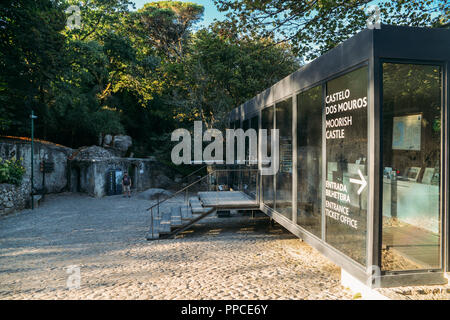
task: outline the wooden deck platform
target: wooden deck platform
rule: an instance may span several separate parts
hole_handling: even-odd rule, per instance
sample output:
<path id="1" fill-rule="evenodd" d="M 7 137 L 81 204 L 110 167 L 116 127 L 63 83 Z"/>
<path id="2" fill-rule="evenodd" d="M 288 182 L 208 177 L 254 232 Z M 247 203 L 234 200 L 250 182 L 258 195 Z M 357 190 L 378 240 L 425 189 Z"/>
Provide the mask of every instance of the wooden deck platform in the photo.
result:
<path id="1" fill-rule="evenodd" d="M 259 208 L 258 202 L 245 193 L 240 191 L 211 191 L 209 192 L 199 192 L 198 195 L 204 207 L 212 207 L 224 209 L 255 209 Z"/>

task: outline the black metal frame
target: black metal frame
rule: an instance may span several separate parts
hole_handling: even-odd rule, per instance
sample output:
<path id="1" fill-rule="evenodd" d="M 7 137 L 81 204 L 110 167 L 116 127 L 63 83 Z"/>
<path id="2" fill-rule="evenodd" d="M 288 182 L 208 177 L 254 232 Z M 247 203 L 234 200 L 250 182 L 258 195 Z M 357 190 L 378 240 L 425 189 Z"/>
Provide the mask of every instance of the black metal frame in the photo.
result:
<path id="1" fill-rule="evenodd" d="M 259 114 L 259 127 L 261 128 L 261 113 L 263 109 L 274 106 L 279 101 L 292 97 L 293 113 L 293 137 L 293 208 L 292 221 L 263 204 L 261 199 L 260 209 L 276 220 L 290 231 L 307 242 L 358 279 L 365 282 L 372 277 L 372 266 L 381 267 L 382 219 L 381 205 L 382 187 L 381 181 L 382 175 L 381 159 L 382 145 L 382 129 L 381 125 L 382 113 L 382 62 L 390 62 L 439 65 L 442 69 L 442 130 L 441 179 L 442 259 L 442 269 L 389 272 L 382 272 L 380 279 L 382 286 L 445 283 L 444 272 L 449 272 L 450 255 L 449 250 L 449 174 L 447 169 L 449 165 L 449 106 L 450 84 L 449 80 L 450 68 L 450 29 L 442 29 L 399 27 L 382 25 L 380 29 L 364 30 L 279 82 L 237 108 L 230 113 L 230 121 L 241 118 L 245 119 L 250 115 Z M 325 224 L 324 213 L 322 208 L 322 239 L 317 237 L 296 224 L 296 200 L 297 164 L 294 160 L 297 156 L 296 131 L 297 122 L 296 111 L 297 106 L 296 102 L 298 94 L 316 86 L 321 85 L 326 97 L 326 82 L 365 65 L 368 66 L 368 142 L 368 197 L 366 242 L 367 246 L 366 266 L 361 265 L 325 242 Z M 326 158 L 323 154 L 323 166 L 326 166 Z M 258 188 L 262 189 L 262 178 Z M 324 111 L 322 121 L 326 120 Z M 323 146 L 322 153 L 326 151 Z M 276 120 L 274 115 L 274 125 Z"/>

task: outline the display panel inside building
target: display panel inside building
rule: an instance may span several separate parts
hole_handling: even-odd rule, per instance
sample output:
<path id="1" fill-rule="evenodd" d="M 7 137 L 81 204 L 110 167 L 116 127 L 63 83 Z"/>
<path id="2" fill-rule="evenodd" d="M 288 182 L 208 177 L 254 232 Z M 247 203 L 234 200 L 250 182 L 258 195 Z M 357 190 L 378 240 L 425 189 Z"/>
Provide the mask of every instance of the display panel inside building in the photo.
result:
<path id="1" fill-rule="evenodd" d="M 326 242 L 344 253 L 362 265 L 366 265 L 366 227 L 367 223 L 368 175 L 367 151 L 368 147 L 367 121 L 368 99 L 368 67 L 363 67 L 327 82 L 325 109 L 326 117 L 325 122 L 326 158 L 325 195 L 324 208 L 326 220 Z"/>
<path id="2" fill-rule="evenodd" d="M 382 167 L 383 171 L 382 184 L 383 200 L 382 209 L 383 213 L 382 252 L 382 269 L 391 271 L 400 270 L 437 269 L 441 267 L 441 227 L 440 220 L 441 142 L 442 98 L 441 67 L 432 65 L 426 65 L 383 63 L 382 137 L 383 145 Z"/>

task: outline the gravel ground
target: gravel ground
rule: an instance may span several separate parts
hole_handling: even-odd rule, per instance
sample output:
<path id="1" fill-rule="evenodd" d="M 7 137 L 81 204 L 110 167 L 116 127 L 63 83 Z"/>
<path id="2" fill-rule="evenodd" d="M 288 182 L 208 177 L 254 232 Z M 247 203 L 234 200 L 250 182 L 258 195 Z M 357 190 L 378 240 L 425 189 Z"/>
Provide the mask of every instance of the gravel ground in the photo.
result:
<path id="1" fill-rule="evenodd" d="M 150 205 L 149 201 L 125 198 L 118 196 L 96 199 L 74 193 L 48 197 L 42 206 L 33 211 L 27 210 L 8 216 L 0 218 L 0 299 L 351 299 L 352 295 L 339 285 L 339 268 L 313 249 L 290 234 L 280 227 L 270 227 L 266 217 L 256 217 L 209 218 L 175 240 L 145 241 L 148 219 L 145 209 Z M 70 266 L 80 267 L 80 288 L 68 289 L 67 285 L 77 275 Z"/>
<path id="2" fill-rule="evenodd" d="M 393 300 L 450 300 L 450 287 L 447 285 L 437 285 L 435 286 L 420 286 L 406 287 L 390 288 L 386 288 L 376 289 L 377 291 Z"/>
<path id="3" fill-rule="evenodd" d="M 340 286 L 340 269 L 318 252 L 277 225 L 272 228 L 264 215 L 256 217 L 240 216 L 228 218 L 209 217 L 175 240 L 145 241 L 145 235 L 149 221 L 145 210 L 151 203 L 134 196 L 130 199 L 117 196 L 98 199 L 76 194 L 49 195 L 43 204 L 34 211 L 26 210 L 4 217 L 0 217 L 0 299 L 352 299 L 353 294 Z M 448 293 L 432 286 L 411 289 L 383 289 L 383 293 L 397 299 L 440 299 L 448 297 Z M 67 288 L 76 276 L 73 265 L 80 270 L 80 288 Z"/>

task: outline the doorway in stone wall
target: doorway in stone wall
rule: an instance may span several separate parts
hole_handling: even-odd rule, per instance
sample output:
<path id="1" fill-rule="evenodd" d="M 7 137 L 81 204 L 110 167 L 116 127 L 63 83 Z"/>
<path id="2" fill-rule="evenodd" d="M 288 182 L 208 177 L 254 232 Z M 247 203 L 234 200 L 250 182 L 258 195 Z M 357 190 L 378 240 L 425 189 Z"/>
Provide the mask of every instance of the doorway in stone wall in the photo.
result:
<path id="1" fill-rule="evenodd" d="M 131 189 L 133 190 L 137 190 L 138 182 L 138 169 L 139 171 L 138 165 L 134 164 L 131 164 L 128 168 L 128 174 L 131 179 L 132 183 Z"/>
<path id="2" fill-rule="evenodd" d="M 71 168 L 70 185 L 70 191 L 73 192 L 77 193 L 81 192 L 81 175 L 80 168 L 78 167 L 73 167 Z"/>

